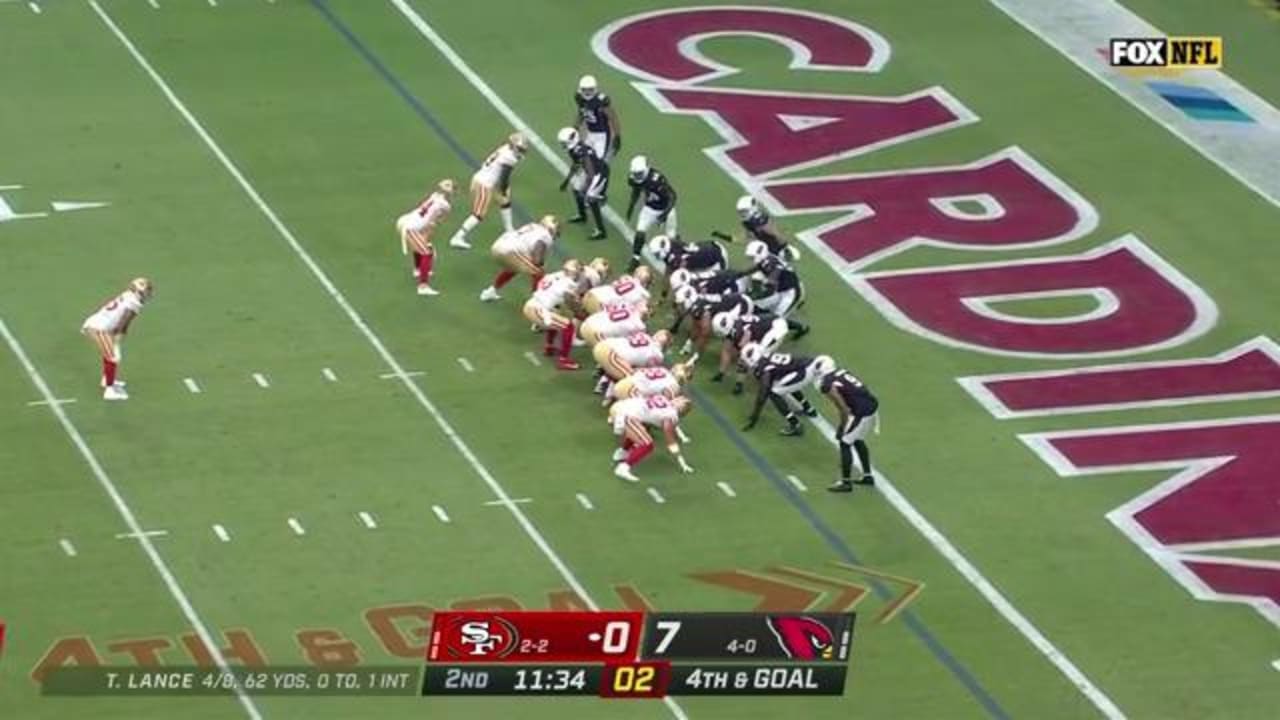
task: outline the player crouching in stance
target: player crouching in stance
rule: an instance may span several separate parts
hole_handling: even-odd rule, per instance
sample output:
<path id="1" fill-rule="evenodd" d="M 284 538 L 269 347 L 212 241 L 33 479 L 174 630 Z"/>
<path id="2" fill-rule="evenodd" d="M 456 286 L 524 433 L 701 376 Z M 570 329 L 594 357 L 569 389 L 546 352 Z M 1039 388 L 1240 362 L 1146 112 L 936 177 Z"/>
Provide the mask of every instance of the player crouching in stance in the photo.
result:
<path id="1" fill-rule="evenodd" d="M 102 376 L 103 398 L 107 400 L 128 400 L 128 395 L 125 389 L 125 383 L 117 378 L 118 367 L 122 359 L 122 341 L 134 319 L 153 295 L 154 287 L 150 280 L 141 277 L 132 280 L 124 291 L 105 304 L 85 320 L 80 331 L 96 345 L 102 359 Z"/>
<path id="2" fill-rule="evenodd" d="M 599 368 L 600 376 L 596 388 L 597 393 L 606 393 L 611 384 L 630 375 L 638 368 L 661 366 L 664 362 L 664 352 L 671 342 L 671 333 L 665 330 L 661 330 L 651 335 L 645 332 L 638 332 L 625 337 L 604 339 L 593 347 L 592 354 Z"/>
<path id="3" fill-rule="evenodd" d="M 470 188 L 472 203 L 471 213 L 450 240 L 450 246 L 468 250 L 471 246 L 465 237 L 485 218 L 495 191 L 498 195 L 503 226 L 506 231 L 511 231 L 513 227 L 511 203 L 511 180 L 514 169 L 527 153 L 528 141 L 522 133 L 516 131 L 508 137 L 507 141 L 493 150 L 472 177 Z"/>
<path id="4" fill-rule="evenodd" d="M 803 428 L 796 414 L 797 409 L 809 417 L 817 417 L 817 412 L 804 395 L 803 389 L 817 379 L 835 370 L 834 359 L 824 355 L 813 358 L 794 356 L 784 353 L 774 353 L 766 356 L 763 348 L 756 344 L 750 344 L 741 350 L 742 363 L 759 379 L 759 392 L 747 424 L 743 429 L 748 432 L 757 424 L 765 401 L 769 399 L 788 424 L 780 433 L 785 436 L 797 436 L 802 434 Z"/>
<path id="5" fill-rule="evenodd" d="M 646 320 L 649 314 L 649 308 L 644 302 L 633 305 L 625 303 L 610 303 L 599 311 L 588 316 L 581 324 L 581 336 L 588 343 L 594 345 L 606 339 L 623 337 L 646 330 Z"/>
<path id="6" fill-rule="evenodd" d="M 820 392 L 829 398 L 840 414 L 835 435 L 839 445 L 841 465 L 841 478 L 827 488 L 833 492 L 851 492 L 853 484 L 874 485 L 869 449 L 865 440 L 871 429 L 879 430 L 878 400 L 858 378 L 844 369 L 837 369 L 822 375 L 814 382 Z M 858 480 L 852 480 L 853 454 L 856 450 L 862 477 Z"/>
<path id="7" fill-rule="evenodd" d="M 583 302 L 584 308 L 591 313 L 599 312 L 604 306 L 615 303 L 624 303 L 634 305 L 648 302 L 650 298 L 649 288 L 652 284 L 653 274 L 650 268 L 642 266 L 630 274 L 621 276 L 611 283 L 598 285 L 586 293 Z"/>
<path id="8" fill-rule="evenodd" d="M 608 404 L 616 400 L 662 395 L 670 399 L 682 394 L 683 387 L 693 376 L 692 366 L 687 363 L 678 363 L 670 367 L 654 367 L 642 368 L 613 384 L 605 395 L 604 404 Z"/>
<path id="9" fill-rule="evenodd" d="M 498 301 L 501 297 L 498 291 L 517 274 L 528 274 L 531 279 L 531 287 L 536 287 L 543 274 L 544 263 L 559 232 L 559 224 L 554 216 L 547 215 L 537 222 L 532 222 L 514 230 L 508 230 L 498 237 L 491 247 L 491 256 L 505 267 L 495 277 L 494 282 L 479 295 L 482 302 Z"/>
<path id="10" fill-rule="evenodd" d="M 396 222 L 396 228 L 401 241 L 402 251 L 406 253 L 412 251 L 414 272 L 418 282 L 417 291 L 419 295 L 435 296 L 439 294 L 429 283 L 434 264 L 435 251 L 431 241 L 431 236 L 435 229 L 451 210 L 450 199 L 455 189 L 454 180 L 444 179 L 438 183 L 436 191 L 432 193 L 415 208 L 399 217 Z"/>
<path id="11" fill-rule="evenodd" d="M 648 430 L 648 426 L 660 427 L 667 443 L 667 449 L 677 462 L 682 472 L 691 474 L 694 470 L 681 455 L 679 419 L 693 407 L 689 399 L 680 395 L 671 400 L 661 394 L 647 397 L 638 397 L 618 401 L 610 407 L 609 418 L 615 434 L 621 436 L 620 446 L 614 453 L 615 464 L 614 473 L 617 477 L 633 482 L 640 480 L 631 472 L 635 466 L 651 453 L 654 448 L 654 441 Z"/>
<path id="12" fill-rule="evenodd" d="M 564 262 L 562 270 L 548 274 L 540 279 L 535 290 L 523 307 L 523 316 L 545 333 L 544 354 L 548 356 L 555 354 L 554 344 L 557 334 L 560 340 L 556 367 L 561 370 L 577 370 L 581 366 L 570 357 L 575 333 L 573 310 L 577 303 L 577 292 L 579 280 L 583 270 L 581 263 L 573 258 Z M 566 312 L 559 312 L 566 307 Z"/>

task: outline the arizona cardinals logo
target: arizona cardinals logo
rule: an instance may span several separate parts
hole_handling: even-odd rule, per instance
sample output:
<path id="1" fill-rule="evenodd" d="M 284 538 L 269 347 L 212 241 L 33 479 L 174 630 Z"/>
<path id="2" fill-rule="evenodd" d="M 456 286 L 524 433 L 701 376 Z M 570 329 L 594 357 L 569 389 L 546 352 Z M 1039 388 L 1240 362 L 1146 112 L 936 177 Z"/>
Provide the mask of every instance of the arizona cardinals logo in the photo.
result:
<path id="1" fill-rule="evenodd" d="M 766 623 L 788 657 L 801 660 L 831 660 L 834 652 L 834 638 L 832 632 L 824 623 L 807 616 L 769 616 Z"/>

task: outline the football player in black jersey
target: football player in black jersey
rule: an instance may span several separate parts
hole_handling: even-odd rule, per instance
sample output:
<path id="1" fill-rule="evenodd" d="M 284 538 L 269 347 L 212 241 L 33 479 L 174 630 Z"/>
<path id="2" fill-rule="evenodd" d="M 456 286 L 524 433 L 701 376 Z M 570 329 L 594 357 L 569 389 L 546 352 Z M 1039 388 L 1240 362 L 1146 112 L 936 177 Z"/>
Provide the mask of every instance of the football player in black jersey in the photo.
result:
<path id="1" fill-rule="evenodd" d="M 586 209 L 590 209 L 596 228 L 590 237 L 594 240 L 604 239 L 606 235 L 600 206 L 605 202 L 609 180 L 609 169 L 607 164 L 588 143 L 584 142 L 578 131 L 570 127 L 565 127 L 559 131 L 557 138 L 566 151 L 570 159 L 569 171 L 560 185 L 561 192 L 572 183 L 577 215 L 569 219 L 569 223 L 581 223 L 586 221 Z"/>
<path id="2" fill-rule="evenodd" d="M 657 235 L 648 242 L 649 254 L 663 263 L 669 275 L 678 269 L 686 269 L 696 278 L 709 277 L 728 268 L 728 257 L 724 246 L 717 242 L 689 243 L 663 235 Z"/>
<path id="3" fill-rule="evenodd" d="M 574 98 L 576 112 L 574 126 L 600 158 L 608 162 L 620 151 L 622 143 L 621 128 L 619 119 L 608 95 L 600 91 L 595 76 L 585 75 L 580 78 Z"/>
<path id="4" fill-rule="evenodd" d="M 711 377 L 711 382 L 721 382 L 732 365 L 737 367 L 732 394 L 737 395 L 744 391 L 744 374 L 736 361 L 745 346 L 752 343 L 760 345 L 766 353 L 773 353 L 789 333 L 787 321 L 757 307 L 749 312 L 735 316 L 731 313 L 720 313 L 711 318 L 712 331 L 717 335 L 725 338 L 717 373 Z"/>
<path id="5" fill-rule="evenodd" d="M 846 370 L 840 369 L 823 374 L 816 383 L 821 393 L 829 398 L 840 414 L 836 432 L 836 439 L 839 444 L 841 464 L 841 478 L 827 488 L 833 492 L 850 492 L 855 484 L 874 485 L 870 455 L 865 439 L 871 429 L 878 427 L 878 400 L 860 380 Z M 853 454 L 856 450 L 862 478 L 852 481 Z"/>
<path id="6" fill-rule="evenodd" d="M 801 253 L 793 246 L 789 245 L 772 221 L 767 211 L 751 196 L 745 195 L 739 198 L 736 209 L 747 236 L 748 240 L 758 240 L 764 242 L 770 253 L 786 260 L 799 259 Z"/>
<path id="7" fill-rule="evenodd" d="M 756 301 L 756 305 L 786 319 L 796 340 L 808 333 L 810 329 L 808 325 L 792 317 L 793 312 L 803 304 L 805 295 L 803 284 L 794 268 L 786 261 L 769 252 L 766 244 L 759 240 L 752 240 L 746 245 L 745 254 L 753 264 L 750 273 L 763 284 L 763 293 Z"/>
<path id="8" fill-rule="evenodd" d="M 643 196 L 644 201 L 637 219 L 633 243 L 633 250 L 630 270 L 639 265 L 648 230 L 661 225 L 665 234 L 678 239 L 678 221 L 676 209 L 677 194 L 666 176 L 656 168 L 650 166 L 645 155 L 633 157 L 629 166 L 628 181 L 632 191 L 625 218 L 630 219 L 638 200 Z"/>
<path id="9" fill-rule="evenodd" d="M 748 344 L 741 352 L 741 363 L 759 380 L 759 391 L 748 422 L 743 429 L 748 432 L 756 425 L 766 400 L 770 400 L 788 424 L 780 433 L 786 436 L 798 436 L 802 434 L 803 428 L 796 413 L 796 406 L 806 417 L 817 417 L 817 412 L 802 391 L 817 378 L 835 369 L 834 361 L 828 356 L 806 357 L 780 353 L 767 354 L 759 344 Z"/>

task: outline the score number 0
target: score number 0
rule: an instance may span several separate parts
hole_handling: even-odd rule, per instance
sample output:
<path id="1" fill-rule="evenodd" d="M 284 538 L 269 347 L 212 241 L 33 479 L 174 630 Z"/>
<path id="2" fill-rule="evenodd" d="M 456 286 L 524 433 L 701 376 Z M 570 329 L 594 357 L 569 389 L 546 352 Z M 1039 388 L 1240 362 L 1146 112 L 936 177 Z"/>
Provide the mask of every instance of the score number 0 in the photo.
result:
<path id="1" fill-rule="evenodd" d="M 611 655 L 625 653 L 629 645 L 631 624 L 627 621 L 611 621 L 605 624 L 603 633 L 591 633 L 587 638 L 593 642 L 601 642 L 601 653 Z"/>

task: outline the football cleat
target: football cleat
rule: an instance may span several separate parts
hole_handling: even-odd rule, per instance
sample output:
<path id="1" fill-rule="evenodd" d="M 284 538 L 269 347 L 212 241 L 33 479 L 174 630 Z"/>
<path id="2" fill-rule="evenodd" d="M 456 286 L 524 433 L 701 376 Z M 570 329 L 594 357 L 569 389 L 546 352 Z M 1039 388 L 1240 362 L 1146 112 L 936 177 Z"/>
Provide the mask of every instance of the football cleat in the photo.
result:
<path id="1" fill-rule="evenodd" d="M 849 480 L 845 479 L 841 479 L 836 481 L 827 488 L 828 492 L 841 493 L 848 493 L 853 491 L 853 483 Z"/>
<path id="2" fill-rule="evenodd" d="M 127 392 L 121 384 L 116 384 L 105 388 L 103 392 L 103 398 L 110 401 L 123 400 L 128 400 L 129 398 Z"/>
<path id="3" fill-rule="evenodd" d="M 417 294 L 424 296 L 438 296 L 440 293 L 429 285 L 425 284 L 420 284 L 417 288 Z"/>
<path id="4" fill-rule="evenodd" d="M 607 233 L 602 229 L 597 229 L 590 234 L 589 237 L 590 240 L 602 240 L 607 238 Z"/>
<path id="5" fill-rule="evenodd" d="M 614 469 L 615 476 L 633 483 L 639 482 L 639 478 L 632 473 L 631 468 L 626 462 L 619 462 Z"/>
<path id="6" fill-rule="evenodd" d="M 557 141 L 566 149 L 576 147 L 579 141 L 579 135 L 576 129 L 569 127 L 564 127 L 557 133 Z"/>
<path id="7" fill-rule="evenodd" d="M 471 249 L 472 245 L 463 237 L 456 235 L 450 239 L 450 246 L 454 248 L 463 249 Z"/>
<path id="8" fill-rule="evenodd" d="M 501 296 L 495 288 L 491 287 L 486 287 L 481 293 L 479 297 L 482 302 L 493 302 L 501 299 Z"/>
<path id="9" fill-rule="evenodd" d="M 645 178 L 649 171 L 649 167 L 646 156 L 638 155 L 631 160 L 629 167 L 629 176 L 632 181 L 639 182 Z"/>
<path id="10" fill-rule="evenodd" d="M 612 459 L 616 464 L 622 461 L 627 457 L 628 451 L 621 448 L 616 448 L 612 456 Z"/>
<path id="11" fill-rule="evenodd" d="M 780 431 L 780 435 L 788 437 L 798 437 L 803 435 L 803 425 L 798 422 L 793 422 Z"/>
<path id="12" fill-rule="evenodd" d="M 557 369 L 564 371 L 575 371 L 580 369 L 581 365 L 576 361 L 571 358 L 562 357 L 557 359 L 556 365 Z"/>
<path id="13" fill-rule="evenodd" d="M 874 486 L 875 484 L 874 476 L 870 474 L 865 474 L 858 480 L 854 481 L 855 484 L 870 486 Z"/>

